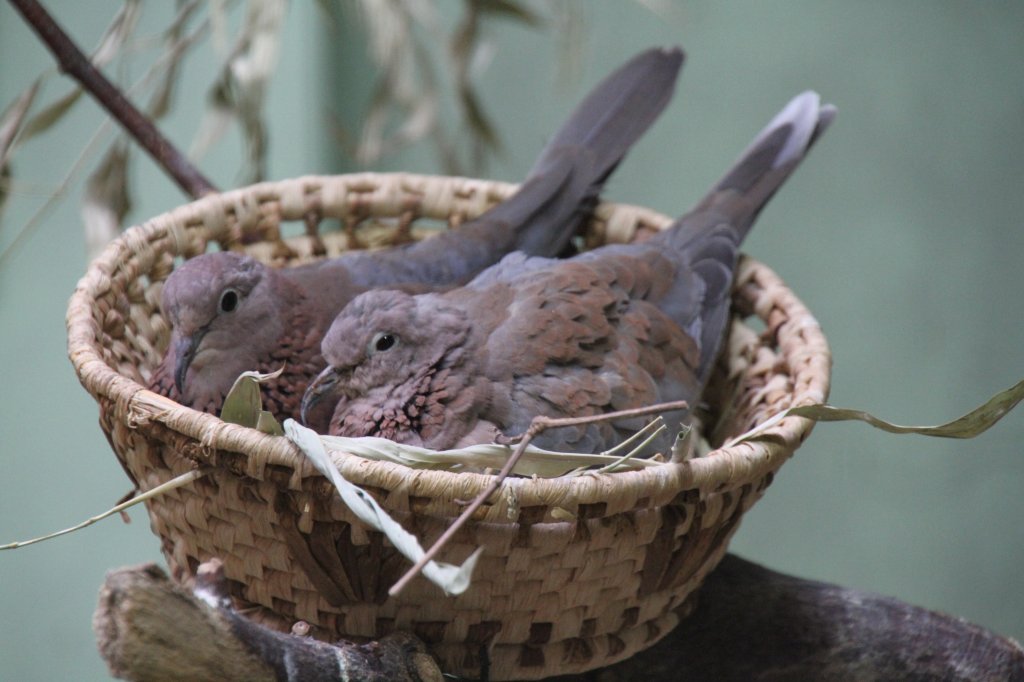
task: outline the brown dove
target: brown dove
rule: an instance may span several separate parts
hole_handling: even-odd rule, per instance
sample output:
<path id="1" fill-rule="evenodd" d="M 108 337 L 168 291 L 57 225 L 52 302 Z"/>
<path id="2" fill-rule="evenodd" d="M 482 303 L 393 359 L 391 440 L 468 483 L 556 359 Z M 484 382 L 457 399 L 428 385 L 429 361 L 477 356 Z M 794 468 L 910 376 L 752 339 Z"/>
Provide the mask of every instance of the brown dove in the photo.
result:
<path id="1" fill-rule="evenodd" d="M 561 417 L 599 414 L 675 400 L 698 401 L 717 353 L 729 314 L 731 285 L 740 243 L 765 204 L 806 155 L 808 149 L 834 118 L 835 108 L 820 105 L 818 94 L 809 91 L 793 99 L 755 139 L 737 163 L 696 207 L 663 232 L 641 243 L 605 246 L 562 261 L 513 253 L 463 286 L 443 293 L 412 294 L 378 289 L 358 296 L 337 316 L 323 340 L 322 352 L 329 365 L 308 388 L 303 403 L 307 410 L 325 400 L 335 405 L 329 433 L 346 436 L 379 436 L 428 448 L 449 449 L 522 434 L 535 416 Z M 612 447 L 639 429 L 645 420 L 627 420 L 553 429 L 533 440 L 540 448 L 593 453 Z M 680 411 L 665 415 L 667 425 L 677 425 L 688 416 Z M 668 433 L 657 446 L 671 445 Z"/>
<path id="2" fill-rule="evenodd" d="M 681 49 L 652 49 L 638 55 L 597 85 L 546 145 L 521 187 L 508 199 L 464 226 L 414 244 L 382 251 L 350 253 L 330 261 L 287 269 L 274 269 L 246 256 L 228 252 L 204 254 L 186 262 L 167 279 L 162 292 L 162 310 L 173 328 L 167 354 L 149 382 L 152 389 L 198 410 L 217 413 L 236 378 L 245 371 L 269 372 L 284 368 L 283 374 L 263 386 L 264 406 L 278 417 L 299 416 L 300 401 L 307 384 L 325 366 L 319 351 L 323 333 L 340 309 L 359 293 L 381 286 L 427 291 L 463 283 L 513 250 L 539 256 L 559 255 L 595 204 L 606 179 L 635 142 L 669 103 L 683 58 Z M 306 416 L 325 431 L 331 413 L 327 408 L 321 424 L 312 412 Z"/>

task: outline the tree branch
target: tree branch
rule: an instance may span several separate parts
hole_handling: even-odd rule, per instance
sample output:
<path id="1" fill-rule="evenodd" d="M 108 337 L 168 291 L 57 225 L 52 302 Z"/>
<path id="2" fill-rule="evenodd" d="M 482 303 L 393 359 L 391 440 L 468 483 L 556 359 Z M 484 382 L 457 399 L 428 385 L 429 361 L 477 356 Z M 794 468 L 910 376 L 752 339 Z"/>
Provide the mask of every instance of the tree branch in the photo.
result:
<path id="1" fill-rule="evenodd" d="M 780 574 L 728 554 L 699 590 L 697 608 L 658 644 L 626 661 L 588 674 L 554 678 L 562 682 L 625 682 L 629 680 L 707 682 L 865 681 L 899 679 L 989 682 L 1024 679 L 1024 652 L 1018 643 L 962 620 L 910 605 L 891 598 Z M 441 680 L 441 673 L 420 642 L 410 635 L 395 634 L 368 645 L 343 644 L 334 646 L 298 636 L 281 634 L 250 622 L 230 609 L 219 561 L 201 565 L 195 595 L 174 584 L 153 564 L 113 571 L 108 574 L 94 619 L 100 651 L 114 675 L 130 680 L 342 680 L 338 668 L 344 668 L 349 680 Z"/>
<path id="2" fill-rule="evenodd" d="M 893 598 L 782 574 L 729 554 L 709 576 L 697 594 L 698 607 L 658 644 L 623 662 L 588 676 L 559 677 L 560 682 L 625 682 L 630 680 L 706 682 L 796 682 L 806 680 L 821 682 L 870 682 L 886 680 L 941 680 L 945 682 L 991 682 L 1024 680 L 1024 651 L 1019 644 L 965 620 L 913 606 Z"/>
<path id="3" fill-rule="evenodd" d="M 170 176 L 183 191 L 195 199 L 208 193 L 217 191 L 213 184 L 207 179 L 159 132 L 150 119 L 141 112 L 108 80 L 93 66 L 88 58 L 75 44 L 40 3 L 35 0 L 8 0 L 15 7 L 53 53 L 62 71 L 76 79 L 122 126 Z"/>
<path id="4" fill-rule="evenodd" d="M 141 681 L 192 680 L 196 681 L 247 680 L 258 682 L 313 680 L 328 682 L 359 679 L 369 682 L 441 682 L 441 672 L 420 641 L 400 632 L 366 645 L 345 643 L 335 646 L 294 634 L 283 634 L 253 623 L 231 610 L 221 563 L 215 560 L 201 565 L 194 595 L 172 582 L 155 563 L 108 572 L 93 621 L 99 648 L 112 674 L 123 679 Z"/>

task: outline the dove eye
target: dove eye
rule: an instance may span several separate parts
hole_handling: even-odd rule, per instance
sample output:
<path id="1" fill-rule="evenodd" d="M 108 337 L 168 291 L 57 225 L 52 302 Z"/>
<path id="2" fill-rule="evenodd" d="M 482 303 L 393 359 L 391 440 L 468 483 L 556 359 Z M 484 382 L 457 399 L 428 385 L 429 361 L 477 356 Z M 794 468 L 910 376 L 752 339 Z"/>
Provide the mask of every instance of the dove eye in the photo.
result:
<path id="1" fill-rule="evenodd" d="M 222 293 L 219 303 L 219 308 L 220 312 L 229 313 L 236 309 L 239 301 L 239 296 L 236 290 L 229 288 Z"/>
<path id="2" fill-rule="evenodd" d="M 392 333 L 378 332 L 372 339 L 370 343 L 370 353 L 381 352 L 389 350 L 397 345 L 398 341 L 398 337 Z"/>

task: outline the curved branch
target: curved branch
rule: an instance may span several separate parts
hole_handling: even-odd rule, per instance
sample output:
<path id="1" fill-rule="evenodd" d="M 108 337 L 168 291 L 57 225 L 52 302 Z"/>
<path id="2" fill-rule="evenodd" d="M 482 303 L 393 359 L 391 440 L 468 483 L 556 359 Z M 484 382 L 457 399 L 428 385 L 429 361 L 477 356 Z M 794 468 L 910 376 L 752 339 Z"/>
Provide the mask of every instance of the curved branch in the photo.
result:
<path id="1" fill-rule="evenodd" d="M 124 128 L 170 176 L 183 191 L 195 199 L 208 193 L 217 191 L 214 185 L 199 172 L 170 141 L 159 132 L 150 119 L 141 112 L 107 79 L 93 66 L 88 58 L 75 44 L 40 3 L 35 0 L 9 0 L 53 53 L 62 71 L 74 77 Z"/>
<path id="2" fill-rule="evenodd" d="M 629 680 L 708 682 L 750 681 L 759 682 L 919 679 L 971 682 L 1024 680 L 1024 650 L 1015 642 L 963 620 L 910 605 L 891 598 L 777 573 L 728 554 L 700 589 L 696 609 L 658 644 L 626 661 L 583 675 L 554 678 L 563 682 L 625 682 Z M 294 635 L 281 634 L 251 622 L 229 608 L 219 561 L 201 565 L 195 595 L 172 583 L 161 569 L 152 564 L 112 571 L 107 577 L 93 622 L 101 652 L 113 674 L 129 680 L 219 680 L 223 679 L 280 680 L 341 680 L 340 666 L 352 680 L 441 680 L 441 673 L 417 638 L 399 633 L 367 645 L 342 644 L 334 646 Z"/>
<path id="3" fill-rule="evenodd" d="M 194 594 L 171 582 L 165 572 L 153 563 L 108 572 L 92 622 L 100 652 L 114 676 L 135 681 L 180 680 L 206 681 L 247 680 L 258 682 L 281 680 L 320 680 L 327 682 L 358 679 L 373 682 L 441 682 L 440 669 L 414 636 L 398 633 L 366 645 L 346 643 L 332 645 L 294 634 L 283 634 L 260 626 L 231 610 L 221 563 L 215 560 L 201 565 Z"/>
<path id="4" fill-rule="evenodd" d="M 911 605 L 894 598 L 782 574 L 729 554 L 706 579 L 697 596 L 697 608 L 658 644 L 628 660 L 601 671 L 600 682 L 624 682 L 628 680 L 685 680 L 689 682 L 793 682 L 804 680 L 827 682 L 898 680 L 942 680 L 946 682 L 994 682 L 1024 679 L 1024 649 L 1016 642 L 959 618 Z M 579 681 L 596 678 L 558 678 Z"/>

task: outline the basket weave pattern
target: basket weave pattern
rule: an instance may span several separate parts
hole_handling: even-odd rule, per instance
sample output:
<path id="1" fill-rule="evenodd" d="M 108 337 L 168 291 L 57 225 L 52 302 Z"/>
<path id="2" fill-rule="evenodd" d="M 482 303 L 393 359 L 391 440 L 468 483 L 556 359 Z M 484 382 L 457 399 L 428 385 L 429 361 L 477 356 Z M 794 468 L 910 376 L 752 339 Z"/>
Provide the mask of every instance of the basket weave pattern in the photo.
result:
<path id="1" fill-rule="evenodd" d="M 658 641 L 692 608 L 690 596 L 721 558 L 742 514 L 763 494 L 773 475 L 811 430 L 807 419 L 787 418 L 760 437 L 686 462 L 639 471 L 561 479 L 510 479 L 439 557 L 461 563 L 478 545 L 486 548 L 467 593 L 450 598 L 420 577 L 395 599 L 386 590 L 409 565 L 379 534 L 366 528 L 343 505 L 329 485 L 288 441 L 222 422 L 143 389 L 166 347 L 170 328 L 159 312 L 159 292 L 177 257 L 203 254 L 212 241 L 284 267 L 356 247 L 390 244 L 424 236 L 430 221 L 457 224 L 480 213 L 515 190 L 513 185 L 476 180 L 399 174 L 360 174 L 265 183 L 193 202 L 129 230 L 95 261 L 77 287 L 68 310 L 69 354 L 82 383 L 100 404 L 101 424 L 129 477 L 144 491 L 198 466 L 209 472 L 198 481 L 147 502 L 152 527 L 176 578 L 187 583 L 200 562 L 219 556 L 237 602 L 258 620 L 286 630 L 295 620 L 309 621 L 318 637 L 376 638 L 397 629 L 413 632 L 429 645 L 447 672 L 478 676 L 486 655 L 492 679 L 523 679 L 585 671 L 618 661 Z M 710 441 L 718 444 L 790 405 L 825 401 L 831 361 L 825 339 L 812 315 L 767 267 L 745 258 L 738 271 L 735 299 L 738 314 L 708 394 Z M 423 471 L 341 455 L 335 460 L 344 476 L 370 493 L 427 547 L 490 480 L 486 475 Z M 589 245 L 639 238 L 670 223 L 667 217 L 636 207 L 602 204 L 585 237 Z M 314 237 L 281 235 L 311 219 L 340 223 L 342 229 Z M 741 318 L 758 317 L 764 331 L 756 332 Z M 243 234 L 258 234 L 261 240 L 243 245 Z"/>

